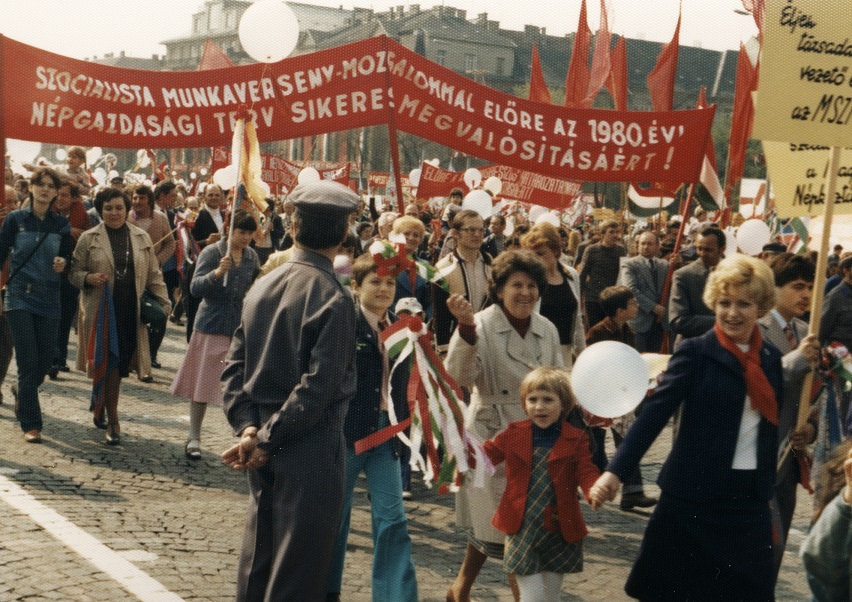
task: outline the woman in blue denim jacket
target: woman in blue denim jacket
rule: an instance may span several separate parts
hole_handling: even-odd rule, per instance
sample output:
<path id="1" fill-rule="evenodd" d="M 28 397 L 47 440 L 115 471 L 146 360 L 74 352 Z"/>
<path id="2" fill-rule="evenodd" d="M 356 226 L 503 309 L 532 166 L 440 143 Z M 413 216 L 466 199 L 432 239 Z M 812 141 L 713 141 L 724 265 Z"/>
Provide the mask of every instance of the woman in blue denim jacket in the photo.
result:
<path id="1" fill-rule="evenodd" d="M 43 424 L 38 395 L 38 389 L 52 365 L 52 354 L 43 351 L 55 348 L 58 338 L 60 315 L 60 276 L 67 268 L 72 249 L 71 227 L 67 219 L 50 210 L 63 179 L 54 169 L 40 168 L 33 173 L 30 180 L 32 193 L 29 206 L 9 213 L 0 229 L 0 266 L 10 257 L 9 276 L 3 308 L 13 337 L 18 376 L 17 386 L 12 388 L 16 401 L 16 412 L 26 442 L 40 443 Z"/>
<path id="2" fill-rule="evenodd" d="M 232 336 L 239 325 L 244 297 L 260 270 L 258 256 L 249 246 L 257 226 L 255 218 L 241 210 L 235 216 L 230 251 L 227 238 L 204 248 L 199 256 L 190 287 L 191 294 L 202 299 L 197 314 L 186 354 L 171 386 L 173 395 L 190 398 L 190 425 L 185 451 L 188 458 L 196 460 L 201 458 L 200 431 L 207 404 L 214 403 L 221 405 L 223 401 L 220 380 Z"/>

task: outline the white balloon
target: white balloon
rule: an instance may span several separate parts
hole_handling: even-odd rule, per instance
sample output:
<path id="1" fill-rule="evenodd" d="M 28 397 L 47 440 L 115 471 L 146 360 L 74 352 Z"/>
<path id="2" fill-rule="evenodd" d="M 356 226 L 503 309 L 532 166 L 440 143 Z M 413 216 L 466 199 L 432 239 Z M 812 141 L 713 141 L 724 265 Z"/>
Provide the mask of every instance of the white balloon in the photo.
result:
<path id="1" fill-rule="evenodd" d="M 504 235 L 508 237 L 512 236 L 513 232 L 514 232 L 515 226 L 514 222 L 511 218 L 510 219 L 506 221 L 506 223 L 504 231 Z"/>
<path id="2" fill-rule="evenodd" d="M 575 395 L 580 405 L 589 412 L 602 418 L 615 418 L 627 414 L 636 408 L 645 396 L 649 387 L 649 371 L 648 366 L 638 351 L 623 343 L 615 341 L 602 341 L 589 346 L 578 356 L 571 373 L 571 384 Z"/>
<path id="3" fill-rule="evenodd" d="M 247 54 L 256 61 L 266 63 L 272 63 L 280 61 L 290 55 L 297 44 L 299 36 L 299 24 L 295 14 L 287 4 L 280 0 L 261 0 L 248 7 L 241 17 L 238 29 L 240 43 Z"/>
<path id="4" fill-rule="evenodd" d="M 110 180 L 112 179 L 120 176 L 119 172 L 116 170 L 111 170 L 107 175 L 107 176 Z"/>
<path id="5" fill-rule="evenodd" d="M 477 188 L 480 184 L 482 180 L 482 174 L 478 169 L 474 168 L 468 168 L 464 173 L 464 181 L 470 190 Z"/>
<path id="6" fill-rule="evenodd" d="M 534 222 L 535 224 L 544 223 L 548 223 L 552 225 L 558 229 L 561 225 L 559 216 L 552 212 L 548 211 L 548 212 L 543 213 L 537 217 Z"/>
<path id="7" fill-rule="evenodd" d="M 205 166 L 204 168 L 201 168 L 200 173 L 202 176 L 206 176 L 208 174 L 208 170 Z"/>
<path id="8" fill-rule="evenodd" d="M 462 204 L 462 209 L 470 209 L 475 211 L 485 220 L 489 219 L 492 214 L 492 198 L 485 190 L 473 190 L 464 197 Z"/>
<path id="9" fill-rule="evenodd" d="M 139 149 L 137 152 L 136 157 L 137 155 L 137 161 L 142 161 L 144 157 L 148 156 L 146 149 Z"/>
<path id="10" fill-rule="evenodd" d="M 544 206 L 534 205 L 530 209 L 528 215 L 530 222 L 535 223 L 539 217 L 547 212 L 547 210 Z"/>
<path id="11" fill-rule="evenodd" d="M 321 177 L 317 169 L 310 167 L 305 167 L 300 171 L 298 175 L 297 180 L 299 184 L 305 184 L 313 182 L 317 182 L 321 180 Z"/>
<path id="12" fill-rule="evenodd" d="M 58 161 L 64 161 L 67 159 L 68 153 L 66 149 L 62 148 L 57 148 L 55 152 L 55 156 Z"/>
<path id="13" fill-rule="evenodd" d="M 12 139 L 6 139 L 6 148 L 7 152 L 12 159 L 19 163 L 31 163 L 36 156 L 41 152 L 41 143 Z"/>
<path id="14" fill-rule="evenodd" d="M 102 167 L 98 167 L 93 171 L 93 175 L 97 181 L 100 185 L 104 185 L 106 181 L 107 174 L 105 169 Z"/>
<path id="15" fill-rule="evenodd" d="M 736 237 L 737 243 L 739 248 L 744 254 L 754 256 L 759 254 L 762 250 L 763 246 L 769 243 L 771 238 L 771 232 L 769 227 L 766 223 L 759 219 L 749 219 L 739 226 Z"/>
<path id="16" fill-rule="evenodd" d="M 409 172 L 409 180 L 412 186 L 418 186 L 421 178 L 422 171 L 419 167 L 414 169 Z"/>
<path id="17" fill-rule="evenodd" d="M 436 157 L 429 160 L 425 162 L 435 167 L 439 167 L 440 165 L 440 159 Z"/>
<path id="18" fill-rule="evenodd" d="M 217 170 L 213 175 L 213 181 L 224 190 L 230 190 L 235 186 L 238 174 L 236 167 L 232 164 Z"/>
<path id="19" fill-rule="evenodd" d="M 103 155 L 103 150 L 99 147 L 91 147 L 86 153 L 86 157 L 87 163 L 91 165 L 99 159 Z"/>
<path id="20" fill-rule="evenodd" d="M 486 179 L 483 185 L 483 189 L 490 192 L 495 196 L 499 196 L 502 190 L 502 182 L 497 176 L 491 176 Z"/>
<path id="21" fill-rule="evenodd" d="M 269 185 L 269 184 L 264 181 L 260 181 L 258 184 L 261 189 L 264 193 L 265 196 L 268 197 L 271 195 L 271 189 Z"/>
<path id="22" fill-rule="evenodd" d="M 197 176 L 196 172 L 191 172 L 189 176 L 191 180 L 193 180 L 197 179 Z"/>

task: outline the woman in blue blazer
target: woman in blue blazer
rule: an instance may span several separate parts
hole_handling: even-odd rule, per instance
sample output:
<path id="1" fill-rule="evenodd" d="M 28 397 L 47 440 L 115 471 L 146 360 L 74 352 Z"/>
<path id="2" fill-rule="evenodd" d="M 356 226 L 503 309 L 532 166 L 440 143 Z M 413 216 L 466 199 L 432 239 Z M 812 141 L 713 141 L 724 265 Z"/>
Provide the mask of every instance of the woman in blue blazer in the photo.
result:
<path id="1" fill-rule="evenodd" d="M 624 478 L 631 473 L 677 409 L 681 409 L 679 431 L 657 481 L 663 494 L 647 526 L 639 554 L 624 589 L 632 597 L 646 601 L 736 601 L 761 602 L 774 600 L 774 578 L 770 508 L 776 465 L 778 404 L 782 399 L 781 353 L 762 339 L 755 321 L 774 306 L 775 291 L 773 274 L 766 264 L 754 258 L 738 255 L 722 261 L 710 276 L 704 292 L 704 301 L 715 313 L 715 327 L 705 335 L 685 340 L 673 355 L 666 372 L 590 495 L 595 508 L 614 498 Z"/>

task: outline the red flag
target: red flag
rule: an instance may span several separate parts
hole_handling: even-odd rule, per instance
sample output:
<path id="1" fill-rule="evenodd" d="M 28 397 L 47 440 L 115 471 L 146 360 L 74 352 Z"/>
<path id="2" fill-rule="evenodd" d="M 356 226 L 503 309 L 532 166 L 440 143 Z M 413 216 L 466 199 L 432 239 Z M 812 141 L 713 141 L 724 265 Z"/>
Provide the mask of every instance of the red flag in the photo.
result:
<path id="1" fill-rule="evenodd" d="M 590 76 L 588 64 L 588 58 L 591 40 L 591 31 L 588 25 L 586 6 L 586 0 L 582 0 L 577 30 L 575 37 L 569 66 L 566 78 L 564 107 L 582 107 L 588 91 Z"/>
<path id="2" fill-rule="evenodd" d="M 765 17 L 765 0 L 742 0 L 743 7 L 748 12 L 752 14 L 758 29 L 761 37 L 762 37 L 762 28 Z"/>
<path id="3" fill-rule="evenodd" d="M 679 52 L 679 31 L 681 23 L 681 15 L 679 14 L 677 25 L 671 42 L 663 46 L 654 68 L 647 77 L 647 81 L 653 110 L 658 111 L 671 111 L 673 107 L 674 86 Z"/>
<path id="4" fill-rule="evenodd" d="M 532 48 L 531 68 L 530 79 L 529 100 L 550 104 L 552 103 L 551 95 L 542 72 L 539 54 L 536 43 Z"/>
<path id="5" fill-rule="evenodd" d="M 715 150 L 715 145 L 714 145 L 711 137 L 708 141 L 707 150 L 706 154 L 713 168 L 717 170 L 717 164 Z M 709 105 L 706 96 L 706 86 L 702 85 L 700 89 L 698 100 L 696 104 L 696 108 L 707 108 Z"/>
<path id="6" fill-rule="evenodd" d="M 737 71 L 728 156 L 728 169 L 726 177 L 725 196 L 729 198 L 732 189 L 742 176 L 744 172 L 747 144 L 753 128 L 754 110 L 752 98 L 752 93 L 756 88 L 757 83 L 756 70 L 749 58 L 744 46 L 741 43 L 738 59 Z"/>
<path id="7" fill-rule="evenodd" d="M 614 101 L 616 111 L 627 111 L 627 105 L 628 91 L 626 45 L 625 39 L 622 35 L 618 41 L 610 58 L 611 66 L 607 88 Z"/>
<path id="8" fill-rule="evenodd" d="M 610 47 L 611 43 L 611 33 L 608 27 L 608 13 L 606 5 L 606 0 L 601 0 L 601 19 L 600 26 L 595 38 L 595 45 L 589 84 L 588 92 L 584 101 L 584 106 L 591 107 L 596 97 L 608 80 L 610 75 L 611 67 Z"/>
<path id="9" fill-rule="evenodd" d="M 712 134 L 708 138 L 704 158 L 700 175 L 700 181 L 711 196 L 719 209 L 719 210 L 726 210 L 726 200 L 722 186 L 719 180 L 716 163 L 715 149 Z M 706 89 L 703 85 L 700 90 L 699 96 L 696 107 L 702 109 L 707 107 Z"/>
<path id="10" fill-rule="evenodd" d="M 198 69 L 200 71 L 224 68 L 236 66 L 234 64 L 216 43 L 212 39 L 207 39 L 204 47 Z"/>

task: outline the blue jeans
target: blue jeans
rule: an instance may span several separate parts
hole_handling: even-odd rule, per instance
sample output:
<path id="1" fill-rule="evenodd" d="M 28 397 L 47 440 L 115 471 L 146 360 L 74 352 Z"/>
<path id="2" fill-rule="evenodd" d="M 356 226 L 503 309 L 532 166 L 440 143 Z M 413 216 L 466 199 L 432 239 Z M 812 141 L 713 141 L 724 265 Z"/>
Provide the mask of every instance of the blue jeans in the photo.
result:
<path id="1" fill-rule="evenodd" d="M 402 496 L 399 458 L 394 457 L 390 441 L 356 456 L 354 450 L 348 447 L 346 461 L 346 486 L 341 524 L 337 542 L 335 546 L 333 563 L 327 587 L 327 592 L 340 592 L 349 530 L 352 505 L 352 495 L 357 477 L 362 471 L 366 475 L 371 501 L 373 550 L 372 585 L 372 601 L 377 602 L 416 602 L 418 598 L 415 570 L 411 557 L 411 544 Z M 387 425 L 387 415 L 382 413 L 379 428 Z"/>
<path id="2" fill-rule="evenodd" d="M 6 312 L 6 317 L 13 339 L 18 375 L 18 419 L 24 432 L 34 429 L 43 430 L 42 418 L 38 395 L 38 388 L 43 382 L 53 363 L 53 354 L 58 338 L 59 318 L 46 318 L 24 310 L 11 310 Z"/>

